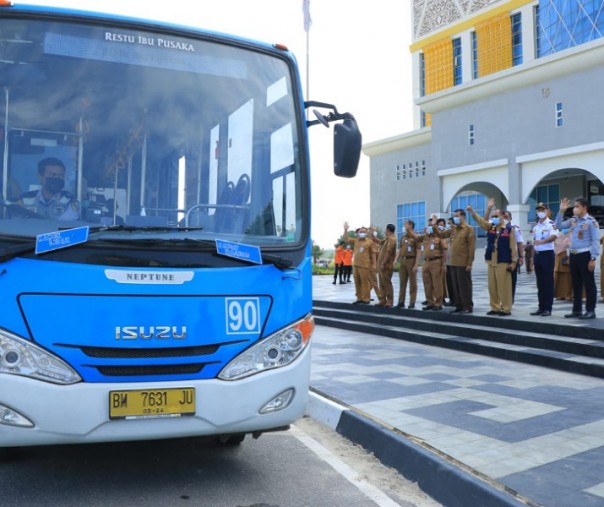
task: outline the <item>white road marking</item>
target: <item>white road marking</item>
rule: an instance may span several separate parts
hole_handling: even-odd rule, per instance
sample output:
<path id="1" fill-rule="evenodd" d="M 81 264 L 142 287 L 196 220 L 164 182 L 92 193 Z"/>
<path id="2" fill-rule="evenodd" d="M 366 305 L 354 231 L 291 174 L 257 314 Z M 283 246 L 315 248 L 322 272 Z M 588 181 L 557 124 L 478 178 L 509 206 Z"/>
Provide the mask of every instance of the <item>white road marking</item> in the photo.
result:
<path id="1" fill-rule="evenodd" d="M 380 489 L 360 478 L 358 473 L 351 467 L 345 463 L 337 456 L 307 434 L 297 426 L 292 426 L 290 432 L 302 443 L 322 460 L 329 465 L 344 478 L 352 484 L 380 507 L 401 507 Z"/>

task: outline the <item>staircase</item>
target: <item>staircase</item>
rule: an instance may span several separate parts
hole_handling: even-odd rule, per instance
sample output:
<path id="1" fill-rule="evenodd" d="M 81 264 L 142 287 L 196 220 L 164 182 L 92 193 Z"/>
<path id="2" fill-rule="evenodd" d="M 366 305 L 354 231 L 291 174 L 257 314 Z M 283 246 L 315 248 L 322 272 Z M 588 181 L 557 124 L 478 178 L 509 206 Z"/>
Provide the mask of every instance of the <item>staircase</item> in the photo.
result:
<path id="1" fill-rule="evenodd" d="M 383 336 L 428 345 L 435 346 L 525 363 L 596 377 L 604 378 L 604 330 L 597 328 L 546 322 L 542 319 L 525 321 L 503 317 L 490 317 L 473 314 L 452 314 L 446 311 L 438 312 L 368 306 L 337 302 L 316 300 L 312 302 L 316 324 Z"/>

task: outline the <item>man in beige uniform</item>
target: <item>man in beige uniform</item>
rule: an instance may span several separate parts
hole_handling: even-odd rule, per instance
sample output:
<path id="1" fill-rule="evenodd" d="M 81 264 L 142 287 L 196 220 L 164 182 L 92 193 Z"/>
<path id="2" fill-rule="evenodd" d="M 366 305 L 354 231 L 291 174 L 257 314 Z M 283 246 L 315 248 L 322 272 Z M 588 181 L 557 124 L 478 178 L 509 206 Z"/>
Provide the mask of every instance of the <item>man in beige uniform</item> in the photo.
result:
<path id="1" fill-rule="evenodd" d="M 401 237 L 399 243 L 399 251 L 395 263 L 400 261 L 399 276 L 399 293 L 397 307 L 403 308 L 405 305 L 405 301 L 407 282 L 409 282 L 409 287 L 410 303 L 408 308 L 413 309 L 415 305 L 417 293 L 417 275 L 413 269 L 415 265 L 418 245 L 414 235 L 412 235 L 415 225 L 412 220 L 407 220 L 404 225 L 405 231 Z"/>
<path id="2" fill-rule="evenodd" d="M 454 224 L 451 229 L 443 231 L 436 229 L 435 232 L 440 238 L 452 238 L 449 245 L 450 263 L 450 268 L 452 277 L 453 297 L 456 307 L 454 313 L 472 313 L 473 311 L 471 272 L 475 254 L 475 236 L 473 228 L 466 221 L 466 212 L 462 209 L 457 209 L 454 213 L 453 220 Z"/>
<path id="3" fill-rule="evenodd" d="M 396 248 L 397 244 L 395 236 L 395 226 L 389 223 L 386 227 L 386 238 L 381 242 L 381 246 L 378 257 L 378 261 L 379 285 L 381 293 L 380 303 L 377 303 L 378 306 L 393 307 L 393 289 L 392 280 L 394 260 L 396 256 Z"/>
<path id="4" fill-rule="evenodd" d="M 498 209 L 494 209 L 488 222 L 474 211 L 470 204 L 466 209 L 470 212 L 480 227 L 487 232 L 487 246 L 485 252 L 485 259 L 488 271 L 488 287 L 490 299 L 490 309 L 486 315 L 510 316 L 513 302 L 512 287 L 512 271 L 516 269 L 518 258 L 518 251 L 514 232 L 511 225 L 503 217 L 503 213 Z"/>
<path id="5" fill-rule="evenodd" d="M 434 229 L 436 229 L 436 221 L 431 219 L 426 229 L 426 234 L 417 237 L 416 239 L 421 242 L 420 252 L 423 259 L 422 272 L 422 276 L 427 304 L 422 310 L 431 310 L 438 311 L 442 310 L 443 302 L 443 279 L 442 275 L 446 259 L 446 242 L 435 234 Z M 417 255 L 414 271 L 416 272 L 419 268 L 420 255 Z"/>
<path id="6" fill-rule="evenodd" d="M 370 304 L 370 293 L 371 289 L 370 274 L 370 270 L 372 266 L 371 253 L 373 241 L 367 238 L 367 227 L 359 227 L 356 238 L 350 237 L 348 232 L 349 226 L 347 222 L 344 223 L 344 241 L 353 246 L 353 274 L 355 286 L 356 299 L 352 304 Z"/>
<path id="7" fill-rule="evenodd" d="M 371 288 L 375 293 L 378 301 L 381 301 L 382 298 L 381 289 L 378 282 L 378 275 L 379 273 L 377 264 L 377 260 L 379 255 L 380 247 L 380 240 L 378 237 L 377 229 L 375 226 L 371 226 L 369 230 L 370 237 L 368 238 L 372 240 L 371 251 L 371 257 L 370 280 Z"/>

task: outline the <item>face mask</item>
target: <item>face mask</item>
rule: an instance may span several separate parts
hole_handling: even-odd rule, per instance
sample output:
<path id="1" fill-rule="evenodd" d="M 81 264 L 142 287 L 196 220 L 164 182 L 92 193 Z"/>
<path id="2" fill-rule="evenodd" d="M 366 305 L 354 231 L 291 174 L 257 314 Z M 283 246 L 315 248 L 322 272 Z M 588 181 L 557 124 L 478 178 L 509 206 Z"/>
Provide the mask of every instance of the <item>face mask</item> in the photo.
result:
<path id="1" fill-rule="evenodd" d="M 445 230 L 445 226 L 441 225 L 438 225 L 438 229 L 441 231 L 444 231 Z"/>
<path id="2" fill-rule="evenodd" d="M 359 233 L 358 235 L 359 239 L 363 239 L 366 238 L 367 234 L 365 233 Z"/>
<path id="3" fill-rule="evenodd" d="M 64 188 L 65 180 L 61 178 L 47 177 L 45 180 L 45 187 L 50 193 L 55 194 L 59 192 Z"/>
<path id="4" fill-rule="evenodd" d="M 374 231 L 373 233 L 373 237 L 377 237 L 378 235 L 377 231 Z"/>
<path id="5" fill-rule="evenodd" d="M 433 228 L 432 226 L 428 226 L 427 229 L 428 234 L 433 234 Z"/>
<path id="6" fill-rule="evenodd" d="M 460 218 L 456 216 L 457 217 L 453 217 L 453 220 L 456 225 L 460 225 L 461 224 L 461 220 Z"/>
<path id="7" fill-rule="evenodd" d="M 491 220 L 492 225 L 494 225 L 496 226 L 500 224 L 500 220 L 499 217 L 492 217 Z"/>
<path id="8" fill-rule="evenodd" d="M 540 211 L 540 212 L 537 213 L 537 215 L 539 219 L 543 219 L 547 216 L 545 212 Z"/>

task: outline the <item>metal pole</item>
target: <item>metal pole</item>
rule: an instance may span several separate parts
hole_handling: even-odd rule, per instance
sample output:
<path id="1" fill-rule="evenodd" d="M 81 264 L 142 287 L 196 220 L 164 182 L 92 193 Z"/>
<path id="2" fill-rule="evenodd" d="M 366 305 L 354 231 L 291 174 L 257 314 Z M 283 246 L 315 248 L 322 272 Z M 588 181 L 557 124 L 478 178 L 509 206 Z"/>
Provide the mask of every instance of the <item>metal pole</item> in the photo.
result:
<path id="1" fill-rule="evenodd" d="M 146 173 L 147 151 L 147 134 L 145 130 L 142 147 L 141 156 L 141 179 L 140 202 L 140 212 L 141 216 L 146 213 L 144 209 L 145 190 L 146 182 Z"/>
<path id="2" fill-rule="evenodd" d="M 77 184 L 76 189 L 77 198 L 80 203 L 82 202 L 83 194 L 83 156 L 84 138 L 83 125 L 84 127 L 83 117 L 81 116 L 79 120 L 79 127 L 78 148 L 77 171 Z"/>
<path id="3" fill-rule="evenodd" d="M 9 124 L 8 125 L 9 117 L 9 87 L 4 87 L 5 95 L 5 110 L 4 133 L 4 143 L 3 164 L 2 185 L 3 198 L 6 203 L 8 196 L 8 158 Z"/>
<path id="4" fill-rule="evenodd" d="M 310 81 L 310 53 L 309 36 L 310 30 L 307 30 L 306 33 L 306 95 L 307 99 L 310 99 L 310 89 L 309 85 Z"/>

